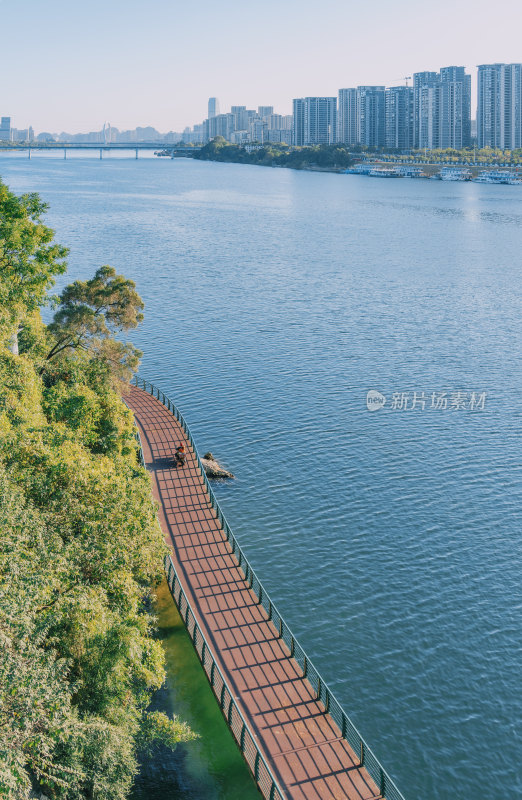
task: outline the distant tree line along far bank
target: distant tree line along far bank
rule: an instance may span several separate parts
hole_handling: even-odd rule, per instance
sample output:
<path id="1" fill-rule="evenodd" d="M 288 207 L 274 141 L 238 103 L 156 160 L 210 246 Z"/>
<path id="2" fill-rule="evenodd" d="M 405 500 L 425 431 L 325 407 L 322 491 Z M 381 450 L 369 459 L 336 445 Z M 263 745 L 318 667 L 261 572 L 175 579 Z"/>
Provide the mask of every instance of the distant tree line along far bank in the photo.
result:
<path id="1" fill-rule="evenodd" d="M 479 166 L 495 163 L 511 166 L 522 165 L 522 151 L 507 152 L 486 148 L 478 151 L 471 149 L 458 151 L 453 149 L 432 151 L 413 151 L 408 155 L 393 153 L 379 154 L 376 149 L 358 146 L 349 148 L 339 144 L 298 147 L 281 144 L 255 144 L 243 146 L 228 143 L 223 137 L 217 137 L 202 148 L 194 151 L 193 159 L 251 164 L 275 167 L 287 167 L 297 169 L 309 169 L 342 170 L 363 159 L 373 159 L 392 162 L 448 165 L 455 164 L 469 164 Z M 164 154 L 169 155 L 171 151 L 165 149 Z"/>

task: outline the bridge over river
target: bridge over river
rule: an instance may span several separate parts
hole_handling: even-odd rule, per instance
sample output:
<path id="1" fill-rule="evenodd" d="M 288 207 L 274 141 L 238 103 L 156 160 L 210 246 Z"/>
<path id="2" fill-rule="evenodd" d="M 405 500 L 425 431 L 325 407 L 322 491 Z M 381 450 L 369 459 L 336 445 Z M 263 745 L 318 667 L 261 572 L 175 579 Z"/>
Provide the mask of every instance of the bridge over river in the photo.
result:
<path id="1" fill-rule="evenodd" d="M 289 629 L 242 552 L 217 503 L 200 462 L 192 436 L 181 414 L 160 390 L 139 378 L 124 398 L 138 425 L 143 460 L 151 476 L 154 494 L 159 504 L 159 517 L 170 552 L 165 561 L 169 586 L 223 713 L 265 800 L 405 800 L 349 719 Z M 184 441 L 188 454 L 184 468 L 173 467 L 173 454 L 178 444 Z"/>
<path id="2" fill-rule="evenodd" d="M 86 142 L 82 143 L 76 142 L 27 142 L 21 143 L 2 141 L 0 145 L 0 153 L 4 151 L 27 151 L 29 160 L 34 151 L 62 151 L 64 159 L 68 158 L 67 153 L 74 150 L 99 151 L 99 158 L 102 159 L 105 152 L 130 150 L 135 152 L 135 158 L 138 159 L 140 151 L 166 151 L 173 157 L 177 156 L 190 156 L 201 149 L 200 145 L 191 146 L 160 142 L 124 142 L 100 143 Z"/>

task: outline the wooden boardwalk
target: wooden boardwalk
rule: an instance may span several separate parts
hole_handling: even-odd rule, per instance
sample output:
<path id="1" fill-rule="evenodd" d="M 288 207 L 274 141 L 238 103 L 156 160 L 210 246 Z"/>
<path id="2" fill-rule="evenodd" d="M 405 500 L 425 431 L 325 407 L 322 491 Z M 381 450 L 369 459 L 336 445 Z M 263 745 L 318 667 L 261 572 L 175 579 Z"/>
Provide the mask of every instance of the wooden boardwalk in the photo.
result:
<path id="1" fill-rule="evenodd" d="M 288 800 L 376 800 L 381 797 L 379 789 L 346 740 L 312 687 L 248 584 L 218 521 L 189 442 L 177 420 L 158 400 L 143 390 L 132 387 L 124 399 L 133 412 L 140 432 L 145 463 L 151 475 L 154 493 L 159 505 L 159 519 L 169 545 L 173 562 L 200 628 L 214 652 L 215 657 L 264 758 Z M 188 452 L 186 466 L 174 469 L 172 458 L 175 448 L 182 441 Z"/>

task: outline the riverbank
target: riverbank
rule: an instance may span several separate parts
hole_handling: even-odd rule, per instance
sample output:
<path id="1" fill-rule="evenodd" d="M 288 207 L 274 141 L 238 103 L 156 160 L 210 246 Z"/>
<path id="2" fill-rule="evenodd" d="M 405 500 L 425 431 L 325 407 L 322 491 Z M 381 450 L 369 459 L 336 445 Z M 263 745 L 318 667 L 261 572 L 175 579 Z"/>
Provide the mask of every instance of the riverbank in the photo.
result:
<path id="1" fill-rule="evenodd" d="M 244 760 L 232 736 L 202 668 L 189 635 L 171 596 L 167 583 L 163 581 L 157 590 L 154 605 L 158 635 L 165 656 L 166 678 L 164 686 L 154 696 L 152 708 L 170 715 L 178 713 L 200 737 L 188 745 L 180 744 L 173 753 L 164 747 L 156 747 L 150 758 L 143 762 L 131 793 L 131 800 L 162 800 L 167 797 L 171 800 L 235 800 L 240 797 L 244 800 L 259 800 L 260 796 Z"/>
<path id="2" fill-rule="evenodd" d="M 268 167 L 341 174 L 359 164 L 365 164 L 378 169 L 387 169 L 413 167 L 420 168 L 426 177 L 437 176 L 442 169 L 449 167 L 468 170 L 474 180 L 482 172 L 489 169 L 500 169 L 514 176 L 520 176 L 520 170 L 514 167 L 507 167 L 500 164 L 472 164 L 465 162 L 451 163 L 440 161 L 427 162 L 421 158 L 413 160 L 409 157 L 371 156 L 367 154 L 354 154 L 342 145 L 323 145 L 311 147 L 292 147 L 274 144 L 240 146 L 228 143 L 224 138 L 218 137 L 190 156 L 196 160 L 255 165 Z"/>

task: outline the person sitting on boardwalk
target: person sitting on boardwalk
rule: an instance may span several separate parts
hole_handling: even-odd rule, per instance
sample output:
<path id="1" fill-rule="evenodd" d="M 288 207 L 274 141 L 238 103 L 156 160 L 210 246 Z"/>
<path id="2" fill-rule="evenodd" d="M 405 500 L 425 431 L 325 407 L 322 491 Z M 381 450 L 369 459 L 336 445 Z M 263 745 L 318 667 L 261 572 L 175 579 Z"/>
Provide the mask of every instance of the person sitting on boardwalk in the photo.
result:
<path id="1" fill-rule="evenodd" d="M 186 454 L 185 449 L 183 444 L 180 444 L 177 448 L 174 456 L 174 460 L 176 468 L 179 466 L 185 466 Z"/>

